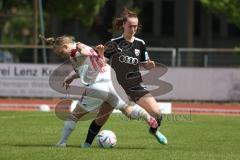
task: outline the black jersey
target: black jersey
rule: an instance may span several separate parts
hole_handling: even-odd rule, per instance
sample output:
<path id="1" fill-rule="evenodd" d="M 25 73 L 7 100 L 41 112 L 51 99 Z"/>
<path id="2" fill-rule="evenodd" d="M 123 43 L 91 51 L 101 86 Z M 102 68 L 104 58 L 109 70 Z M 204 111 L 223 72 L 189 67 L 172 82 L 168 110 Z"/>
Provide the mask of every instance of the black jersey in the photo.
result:
<path id="1" fill-rule="evenodd" d="M 120 37 L 112 39 L 111 41 L 107 43 L 107 48 L 105 51 L 105 56 L 110 62 L 111 67 L 115 70 L 117 79 L 119 83 L 123 87 L 126 92 L 132 88 L 139 88 L 141 81 L 142 83 L 142 78 L 140 73 L 139 70 L 139 64 L 142 63 L 146 63 L 149 58 L 148 54 L 146 50 L 145 43 L 144 41 L 138 38 L 135 38 L 133 42 L 131 43 L 125 40 L 123 36 L 120 36 Z"/>

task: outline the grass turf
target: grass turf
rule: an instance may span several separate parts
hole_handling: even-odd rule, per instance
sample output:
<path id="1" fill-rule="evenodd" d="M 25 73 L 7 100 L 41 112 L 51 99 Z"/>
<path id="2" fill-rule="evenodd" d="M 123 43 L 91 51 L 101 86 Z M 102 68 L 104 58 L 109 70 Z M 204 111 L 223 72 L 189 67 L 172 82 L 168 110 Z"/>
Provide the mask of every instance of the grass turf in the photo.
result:
<path id="1" fill-rule="evenodd" d="M 110 129 L 116 133 L 118 141 L 116 147 L 112 149 L 102 149 L 98 147 L 95 140 L 92 149 L 83 149 L 79 148 L 79 144 L 83 142 L 89 125 L 91 121 L 87 121 L 79 122 L 75 130 L 69 139 L 67 148 L 60 148 L 54 147 L 60 136 L 62 129 L 63 121 L 58 119 L 53 113 L 27 112 L 0 112 L 0 160 L 26 160 L 30 159 L 47 160 L 70 160 L 85 159 L 89 160 L 104 159 L 124 160 L 127 159 L 132 160 L 137 159 L 152 160 L 156 159 L 163 160 L 175 159 L 184 160 L 190 159 L 199 160 L 217 160 L 240 159 L 240 154 L 239 150 L 240 146 L 240 117 L 220 116 L 200 116 L 192 115 L 190 120 L 189 116 L 176 117 L 176 116 L 165 117 L 165 121 L 161 128 L 162 132 L 167 136 L 169 144 L 164 146 L 159 144 L 147 131 L 147 125 L 141 121 L 130 121 L 126 119 L 121 115 L 113 114 L 103 129 Z"/>

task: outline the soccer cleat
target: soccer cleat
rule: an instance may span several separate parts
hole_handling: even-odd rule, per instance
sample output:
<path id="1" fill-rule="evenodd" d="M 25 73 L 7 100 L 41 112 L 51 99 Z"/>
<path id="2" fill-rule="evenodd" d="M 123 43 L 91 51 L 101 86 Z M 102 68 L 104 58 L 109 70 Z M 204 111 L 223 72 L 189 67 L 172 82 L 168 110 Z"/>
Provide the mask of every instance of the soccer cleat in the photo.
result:
<path id="1" fill-rule="evenodd" d="M 150 129 L 149 128 L 149 133 L 153 135 L 157 140 L 160 144 L 166 145 L 168 142 L 167 143 L 167 138 L 160 132 L 158 131 L 154 132 Z"/>
<path id="2" fill-rule="evenodd" d="M 66 143 L 58 143 L 54 146 L 59 147 L 66 147 Z"/>
<path id="3" fill-rule="evenodd" d="M 81 143 L 81 148 L 90 148 L 91 146 L 91 144 L 87 143 L 83 143 L 82 145 Z"/>

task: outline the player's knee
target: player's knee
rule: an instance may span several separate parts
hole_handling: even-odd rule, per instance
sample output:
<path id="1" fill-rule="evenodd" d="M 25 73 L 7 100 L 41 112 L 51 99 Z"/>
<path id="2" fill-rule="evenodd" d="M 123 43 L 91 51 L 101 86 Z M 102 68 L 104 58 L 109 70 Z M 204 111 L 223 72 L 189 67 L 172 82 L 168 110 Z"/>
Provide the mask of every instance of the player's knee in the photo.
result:
<path id="1" fill-rule="evenodd" d="M 75 114 L 73 113 L 71 113 L 66 120 L 69 121 L 73 121 L 78 122 L 80 118 Z"/>

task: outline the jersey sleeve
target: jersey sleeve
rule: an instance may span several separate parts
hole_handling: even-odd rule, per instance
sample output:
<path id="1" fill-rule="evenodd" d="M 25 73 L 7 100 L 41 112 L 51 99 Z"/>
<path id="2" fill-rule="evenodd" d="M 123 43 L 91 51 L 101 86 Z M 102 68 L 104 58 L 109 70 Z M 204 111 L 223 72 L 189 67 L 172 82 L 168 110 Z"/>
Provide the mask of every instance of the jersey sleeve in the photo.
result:
<path id="1" fill-rule="evenodd" d="M 111 41 L 107 42 L 105 46 L 106 46 L 104 53 L 104 57 L 108 60 L 110 59 L 112 54 L 113 54 L 113 43 L 114 42 Z"/>
<path id="2" fill-rule="evenodd" d="M 141 48 L 141 52 L 140 63 L 145 63 L 149 60 L 149 56 L 148 53 L 146 49 L 145 43 L 143 43 Z"/>
<path id="3" fill-rule="evenodd" d="M 104 52 L 104 56 L 106 60 L 109 60 L 111 58 L 111 54 L 105 50 Z"/>
<path id="4" fill-rule="evenodd" d="M 106 48 L 104 52 L 104 55 L 107 60 L 109 60 L 112 56 L 114 54 L 118 53 L 120 51 L 118 47 L 118 45 L 115 41 L 111 40 L 112 41 L 107 42 L 105 46 L 106 46 Z"/>

